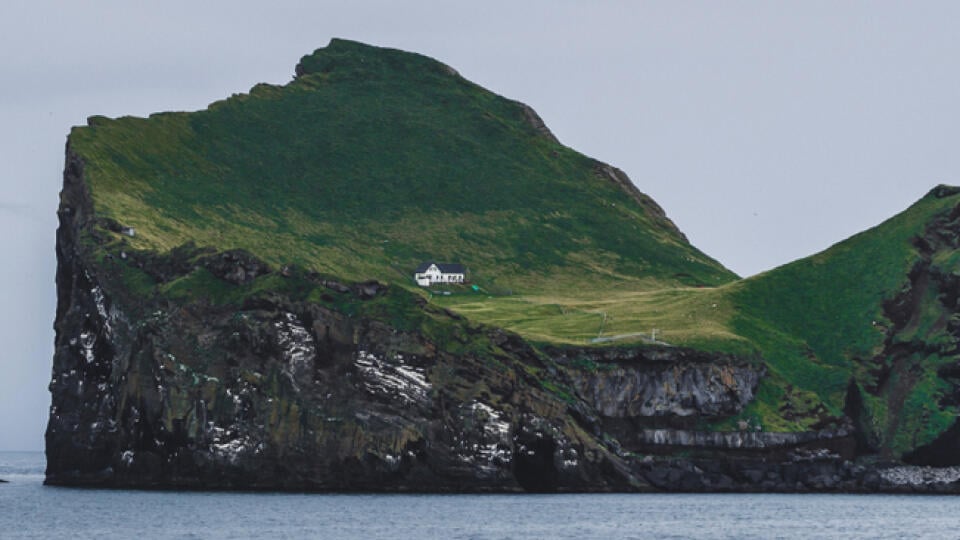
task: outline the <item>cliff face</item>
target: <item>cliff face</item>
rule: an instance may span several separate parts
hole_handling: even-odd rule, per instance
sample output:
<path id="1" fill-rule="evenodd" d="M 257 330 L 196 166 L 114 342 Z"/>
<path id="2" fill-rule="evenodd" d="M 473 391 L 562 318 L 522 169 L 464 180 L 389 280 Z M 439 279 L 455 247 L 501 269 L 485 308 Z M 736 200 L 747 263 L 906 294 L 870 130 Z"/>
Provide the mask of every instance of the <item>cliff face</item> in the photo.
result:
<path id="1" fill-rule="evenodd" d="M 861 445 L 888 458 L 902 457 L 912 463 L 946 466 L 960 465 L 960 440 L 955 412 L 960 402 L 960 380 L 957 375 L 960 364 L 960 274 L 957 263 L 960 250 L 960 205 L 931 222 L 922 234 L 913 240 L 918 257 L 899 292 L 883 304 L 887 321 L 883 345 L 872 356 L 857 359 L 861 370 L 857 388 L 852 390 L 850 403 L 860 414 Z M 958 194 L 958 189 L 942 186 L 932 191 L 931 196 L 943 198 Z"/>
<path id="2" fill-rule="evenodd" d="M 552 351 L 552 355 L 558 362 L 576 368 L 578 358 L 591 363 L 600 360 L 588 369 L 577 370 L 572 379 L 572 385 L 578 396 L 586 401 L 602 416 L 608 418 L 626 418 L 671 419 L 693 417 L 721 417 L 735 415 L 754 399 L 757 386 L 764 373 L 763 364 L 745 362 L 731 355 L 717 354 L 711 355 L 670 347 L 651 347 L 629 354 L 617 351 L 574 349 Z"/>

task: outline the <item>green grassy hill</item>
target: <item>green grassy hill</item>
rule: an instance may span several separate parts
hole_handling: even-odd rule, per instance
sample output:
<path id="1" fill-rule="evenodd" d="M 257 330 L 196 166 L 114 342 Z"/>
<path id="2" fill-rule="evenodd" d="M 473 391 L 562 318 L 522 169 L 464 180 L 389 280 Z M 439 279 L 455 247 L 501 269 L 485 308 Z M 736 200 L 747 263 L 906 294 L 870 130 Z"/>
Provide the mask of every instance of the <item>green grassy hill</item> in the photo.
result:
<path id="1" fill-rule="evenodd" d="M 768 384 L 766 402 L 760 401 L 752 412 L 772 420 L 793 415 L 800 406 L 810 409 L 823 404 L 822 416 L 843 414 L 852 380 L 863 400 L 868 424 L 859 427 L 872 435 L 869 444 L 897 453 L 928 443 L 954 422 L 957 411 L 955 404 L 946 404 L 953 388 L 937 375 L 939 368 L 957 361 L 957 329 L 949 322 L 956 317 L 956 290 L 960 253 L 958 249 L 960 189 L 940 186 L 902 213 L 823 252 L 728 286 L 726 295 L 736 308 L 729 327 L 760 349 L 775 375 Z M 786 383 L 773 388 L 776 377 Z M 784 395 L 787 384 L 794 396 Z"/>
<path id="2" fill-rule="evenodd" d="M 243 249 L 276 269 L 288 265 L 348 282 L 375 280 L 400 287 L 478 322 L 513 330 L 534 343 L 641 346 L 654 336 L 661 342 L 762 358 L 770 369 L 755 401 L 739 416 L 703 428 L 731 429 L 741 417 L 775 431 L 807 430 L 840 425 L 845 413 L 859 423 L 864 445 L 895 457 L 932 441 L 954 422 L 953 386 L 937 373 L 957 358 L 957 238 L 958 190 L 940 187 L 905 212 L 822 253 L 743 281 L 692 246 L 654 202 L 634 188 L 624 174 L 558 143 L 530 108 L 480 88 L 437 61 L 415 54 L 338 40 L 300 60 L 295 80 L 284 86 L 261 85 L 194 113 L 160 113 L 147 118 L 93 119 L 70 133 L 69 150 L 81 158 L 97 216 L 136 230 L 134 238 L 122 237 L 118 227 L 101 226 L 101 233 L 136 254 L 166 254 L 190 245 L 221 251 Z M 167 284 L 133 270 L 124 270 L 128 286 L 143 293 L 226 301 L 243 296 L 199 267 Z M 412 270 L 425 259 L 464 263 L 479 291 L 459 286 L 436 296 L 412 283 Z M 252 285 L 262 291 L 284 281 L 271 276 Z"/>
<path id="3" fill-rule="evenodd" d="M 633 289 L 682 285 L 716 285 L 734 280 L 735 275 L 690 245 L 654 202 L 631 187 L 625 189 L 608 167 L 557 143 L 529 108 L 472 84 L 443 64 L 419 55 L 334 39 L 327 47 L 301 59 L 296 80 L 285 86 L 260 85 L 196 113 L 160 113 L 149 118 L 91 119 L 90 126 L 73 129 L 70 146 L 84 160 L 97 212 L 137 231 L 132 248 L 164 252 L 188 242 L 225 249 L 242 248 L 273 265 L 292 264 L 351 280 L 374 279 L 412 287 L 412 270 L 425 259 L 466 263 L 474 282 L 495 293 L 560 293 L 592 287 Z"/>

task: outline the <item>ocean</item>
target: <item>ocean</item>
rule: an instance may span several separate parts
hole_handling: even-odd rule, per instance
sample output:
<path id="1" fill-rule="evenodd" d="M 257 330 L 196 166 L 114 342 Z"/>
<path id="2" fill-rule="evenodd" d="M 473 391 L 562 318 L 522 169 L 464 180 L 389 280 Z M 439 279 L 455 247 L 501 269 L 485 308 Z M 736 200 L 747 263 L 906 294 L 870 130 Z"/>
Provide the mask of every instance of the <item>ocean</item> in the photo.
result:
<path id="1" fill-rule="evenodd" d="M 44 457 L 42 453 L 0 452 L 0 478 L 10 483 L 0 484 L 0 538 L 143 539 L 183 538 L 212 539 L 272 538 L 375 539 L 527 539 L 648 539 L 695 538 L 740 539 L 809 538 L 960 538 L 960 497 L 942 496 L 846 495 L 644 494 L 500 495 L 421 495 L 164 492 L 43 487 Z"/>

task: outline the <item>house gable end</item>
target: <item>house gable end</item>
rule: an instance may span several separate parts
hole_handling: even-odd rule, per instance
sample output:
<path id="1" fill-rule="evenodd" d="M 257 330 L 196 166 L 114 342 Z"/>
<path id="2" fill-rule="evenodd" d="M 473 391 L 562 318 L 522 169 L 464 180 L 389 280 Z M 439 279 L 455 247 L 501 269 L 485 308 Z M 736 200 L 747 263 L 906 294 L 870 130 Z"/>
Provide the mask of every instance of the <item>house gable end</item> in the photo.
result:
<path id="1" fill-rule="evenodd" d="M 438 263 L 429 261 L 420 264 L 416 269 L 414 273 L 414 280 L 421 286 L 429 286 L 435 283 L 465 283 L 465 278 L 466 270 L 465 266 L 459 263 Z"/>

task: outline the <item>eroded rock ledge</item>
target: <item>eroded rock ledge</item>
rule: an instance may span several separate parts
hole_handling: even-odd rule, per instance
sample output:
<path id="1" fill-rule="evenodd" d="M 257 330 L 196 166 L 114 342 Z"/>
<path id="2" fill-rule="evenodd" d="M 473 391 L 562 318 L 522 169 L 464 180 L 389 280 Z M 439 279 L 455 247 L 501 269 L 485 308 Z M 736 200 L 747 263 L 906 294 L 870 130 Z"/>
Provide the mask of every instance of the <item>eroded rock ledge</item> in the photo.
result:
<path id="1" fill-rule="evenodd" d="M 728 449 L 765 449 L 779 447 L 796 447 L 812 443 L 824 443 L 830 440 L 847 438 L 851 436 L 851 432 L 842 428 L 834 430 L 824 430 L 808 432 L 765 432 L 751 431 L 719 432 L 667 429 L 643 429 L 637 436 L 638 443 L 644 445 Z"/>
<path id="2" fill-rule="evenodd" d="M 593 406 L 601 416 L 612 418 L 654 417 L 659 416 L 725 416 L 737 413 L 753 400 L 758 383 L 764 372 L 762 366 L 744 364 L 702 363 L 678 360 L 651 365 L 609 365 L 590 371 L 580 371 L 571 377 L 578 395 Z"/>

